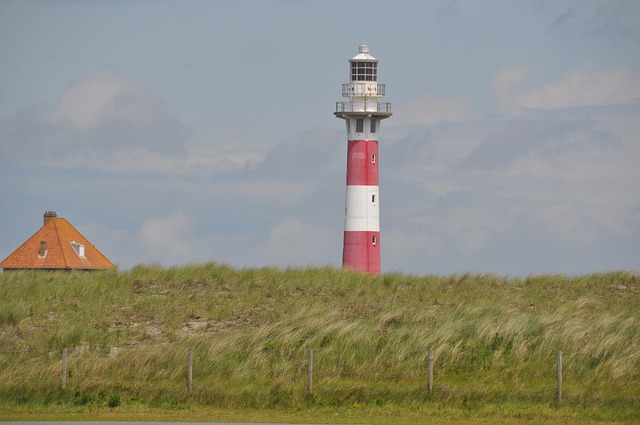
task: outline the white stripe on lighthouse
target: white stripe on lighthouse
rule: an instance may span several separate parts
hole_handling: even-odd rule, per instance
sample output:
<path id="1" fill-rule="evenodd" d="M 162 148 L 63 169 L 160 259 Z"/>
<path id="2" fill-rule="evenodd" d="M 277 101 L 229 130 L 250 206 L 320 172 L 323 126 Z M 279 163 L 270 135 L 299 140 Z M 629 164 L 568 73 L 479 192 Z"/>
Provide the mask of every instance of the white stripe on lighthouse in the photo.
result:
<path id="1" fill-rule="evenodd" d="M 379 186 L 349 185 L 346 190 L 345 231 L 380 231 L 379 216 Z"/>

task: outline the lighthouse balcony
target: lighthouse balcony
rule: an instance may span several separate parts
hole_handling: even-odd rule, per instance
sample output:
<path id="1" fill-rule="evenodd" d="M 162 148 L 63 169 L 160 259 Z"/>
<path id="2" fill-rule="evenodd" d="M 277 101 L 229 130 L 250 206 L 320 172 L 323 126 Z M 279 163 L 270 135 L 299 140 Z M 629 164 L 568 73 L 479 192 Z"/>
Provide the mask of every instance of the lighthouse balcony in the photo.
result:
<path id="1" fill-rule="evenodd" d="M 385 84 L 381 84 L 368 82 L 352 82 L 350 83 L 342 84 L 342 96 L 346 97 L 353 96 L 374 96 L 381 97 L 385 95 Z"/>
<path id="2" fill-rule="evenodd" d="M 362 101 L 358 101 L 354 102 L 350 101 L 345 101 L 341 102 L 336 102 L 336 108 L 335 115 L 350 114 L 378 115 L 383 116 L 383 115 L 390 116 L 391 114 L 391 103 L 379 103 L 374 101 L 370 102 Z"/>

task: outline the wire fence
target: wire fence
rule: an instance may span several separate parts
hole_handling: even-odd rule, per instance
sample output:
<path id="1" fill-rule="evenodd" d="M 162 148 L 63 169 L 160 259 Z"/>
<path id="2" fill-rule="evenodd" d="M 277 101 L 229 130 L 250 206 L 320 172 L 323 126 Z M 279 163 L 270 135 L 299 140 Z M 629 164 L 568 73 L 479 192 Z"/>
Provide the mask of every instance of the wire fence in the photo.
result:
<path id="1" fill-rule="evenodd" d="M 0 350 L 0 359 L 6 358 L 0 365 L 6 367 L 9 363 L 6 359 L 13 356 L 23 356 L 30 353 L 28 361 L 31 366 L 48 366 L 47 370 L 57 374 L 60 389 L 65 390 L 67 386 L 67 381 L 71 374 L 70 370 L 74 363 L 79 361 L 87 354 L 91 352 L 91 347 L 76 347 L 71 351 L 67 348 L 55 351 L 43 351 L 27 349 L 21 350 Z M 195 352 L 193 347 L 189 347 L 183 359 L 181 364 L 173 364 L 174 369 L 186 370 L 186 374 L 177 374 L 186 378 L 186 386 L 189 392 L 194 391 L 194 380 L 198 377 L 200 372 L 194 364 Z M 314 348 L 308 348 L 304 354 L 305 358 L 300 358 L 299 364 L 304 364 L 306 379 L 306 395 L 314 395 L 314 381 L 322 378 L 314 367 L 319 361 L 314 359 Z M 432 397 L 435 391 L 436 373 L 438 365 L 434 355 L 434 348 L 429 348 L 426 357 L 424 374 L 426 378 L 425 386 L 427 396 Z M 555 357 L 555 365 L 556 375 L 555 402 L 559 404 L 562 403 L 563 391 L 563 351 L 557 351 Z M 111 359 L 115 359 L 124 352 L 134 350 L 130 348 L 121 348 L 111 347 L 106 355 Z"/>

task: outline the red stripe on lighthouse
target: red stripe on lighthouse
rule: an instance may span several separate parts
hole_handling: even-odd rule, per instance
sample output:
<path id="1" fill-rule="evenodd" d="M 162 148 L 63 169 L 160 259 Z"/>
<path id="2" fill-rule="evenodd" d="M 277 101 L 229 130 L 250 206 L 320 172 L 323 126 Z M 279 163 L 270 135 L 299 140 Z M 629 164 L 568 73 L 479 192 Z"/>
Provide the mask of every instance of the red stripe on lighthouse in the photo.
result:
<path id="1" fill-rule="evenodd" d="M 347 163 L 347 185 L 362 185 L 379 186 L 378 171 L 378 140 L 348 140 Z"/>

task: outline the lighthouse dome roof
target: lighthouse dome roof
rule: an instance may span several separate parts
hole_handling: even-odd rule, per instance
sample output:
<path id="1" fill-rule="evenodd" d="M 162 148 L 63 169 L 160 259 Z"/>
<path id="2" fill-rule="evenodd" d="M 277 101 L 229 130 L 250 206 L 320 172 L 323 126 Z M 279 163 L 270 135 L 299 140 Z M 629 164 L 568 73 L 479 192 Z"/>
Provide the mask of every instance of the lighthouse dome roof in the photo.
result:
<path id="1" fill-rule="evenodd" d="M 350 59 L 350 62 L 357 61 L 378 61 L 376 58 L 369 54 L 369 52 L 368 45 L 360 45 L 359 48 L 359 54 Z"/>

